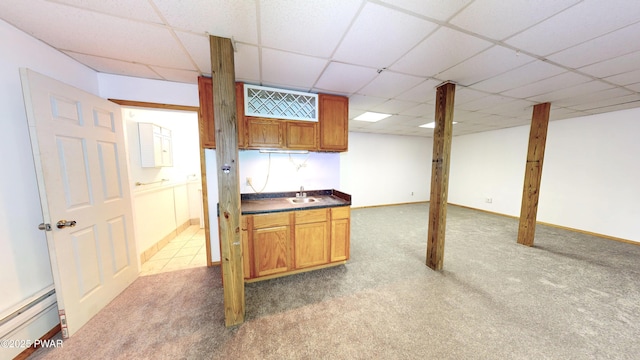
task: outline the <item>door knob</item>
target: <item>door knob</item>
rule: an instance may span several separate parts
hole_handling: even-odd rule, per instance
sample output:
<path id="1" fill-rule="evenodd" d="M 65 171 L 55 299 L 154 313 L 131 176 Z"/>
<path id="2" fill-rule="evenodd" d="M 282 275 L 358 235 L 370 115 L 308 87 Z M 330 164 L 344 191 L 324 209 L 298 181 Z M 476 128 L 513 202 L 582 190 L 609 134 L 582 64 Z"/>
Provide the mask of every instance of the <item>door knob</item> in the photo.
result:
<path id="1" fill-rule="evenodd" d="M 56 223 L 57 228 L 61 229 L 67 227 L 73 227 L 76 225 L 76 221 L 71 221 L 61 220 Z"/>

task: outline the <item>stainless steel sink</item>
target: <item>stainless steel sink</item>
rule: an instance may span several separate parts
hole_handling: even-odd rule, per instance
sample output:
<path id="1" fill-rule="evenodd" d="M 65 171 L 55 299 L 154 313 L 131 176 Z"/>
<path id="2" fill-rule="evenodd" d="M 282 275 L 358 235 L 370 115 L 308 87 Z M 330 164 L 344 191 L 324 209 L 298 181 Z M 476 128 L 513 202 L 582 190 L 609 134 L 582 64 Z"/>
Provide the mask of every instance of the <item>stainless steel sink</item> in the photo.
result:
<path id="1" fill-rule="evenodd" d="M 295 198 L 289 198 L 289 201 L 293 203 L 309 203 L 316 202 L 317 200 L 316 198 L 310 197 L 297 197 Z"/>

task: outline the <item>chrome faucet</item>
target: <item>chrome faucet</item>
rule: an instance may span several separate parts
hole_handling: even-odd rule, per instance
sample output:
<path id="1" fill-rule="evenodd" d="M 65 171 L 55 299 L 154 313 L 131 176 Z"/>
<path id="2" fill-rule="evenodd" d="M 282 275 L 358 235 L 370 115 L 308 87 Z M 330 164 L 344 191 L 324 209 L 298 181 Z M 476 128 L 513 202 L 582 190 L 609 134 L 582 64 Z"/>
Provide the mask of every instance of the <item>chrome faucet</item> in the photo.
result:
<path id="1" fill-rule="evenodd" d="M 305 197 L 308 195 L 304 192 L 304 188 L 302 185 L 300 188 L 300 192 L 296 194 L 296 197 Z"/>

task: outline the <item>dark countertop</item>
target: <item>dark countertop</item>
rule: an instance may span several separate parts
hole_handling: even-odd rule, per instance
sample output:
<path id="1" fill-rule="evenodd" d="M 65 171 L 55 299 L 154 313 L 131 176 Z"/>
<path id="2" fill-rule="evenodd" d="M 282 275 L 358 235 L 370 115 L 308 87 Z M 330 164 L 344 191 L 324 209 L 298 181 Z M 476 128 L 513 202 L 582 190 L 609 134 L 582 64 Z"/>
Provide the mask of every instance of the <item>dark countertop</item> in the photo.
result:
<path id="1" fill-rule="evenodd" d="M 328 190 L 316 190 L 304 191 L 308 198 L 314 198 L 318 200 L 310 203 L 293 203 L 288 199 L 296 198 L 297 192 L 285 192 L 271 193 L 249 194 L 241 194 L 241 213 L 244 215 L 302 210 L 325 208 L 332 207 L 351 206 L 351 195 L 332 189 Z"/>

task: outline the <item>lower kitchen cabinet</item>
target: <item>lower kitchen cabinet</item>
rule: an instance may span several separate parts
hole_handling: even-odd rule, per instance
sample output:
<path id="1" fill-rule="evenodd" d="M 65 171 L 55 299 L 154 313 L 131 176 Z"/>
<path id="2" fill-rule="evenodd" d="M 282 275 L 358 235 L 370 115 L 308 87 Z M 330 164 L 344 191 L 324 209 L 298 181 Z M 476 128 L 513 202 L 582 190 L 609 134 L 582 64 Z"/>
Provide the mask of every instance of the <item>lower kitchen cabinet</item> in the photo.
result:
<path id="1" fill-rule="evenodd" d="M 318 209 L 293 211 L 252 215 L 243 215 L 241 221 L 244 276 L 246 280 L 251 281 L 266 279 L 342 264 L 349 258 L 349 207 L 338 207 Z"/>
<path id="2" fill-rule="evenodd" d="M 331 208 L 331 235 L 330 260 L 331 262 L 345 260 L 349 260 L 350 248 L 349 249 L 350 242 L 350 207 Z"/>

